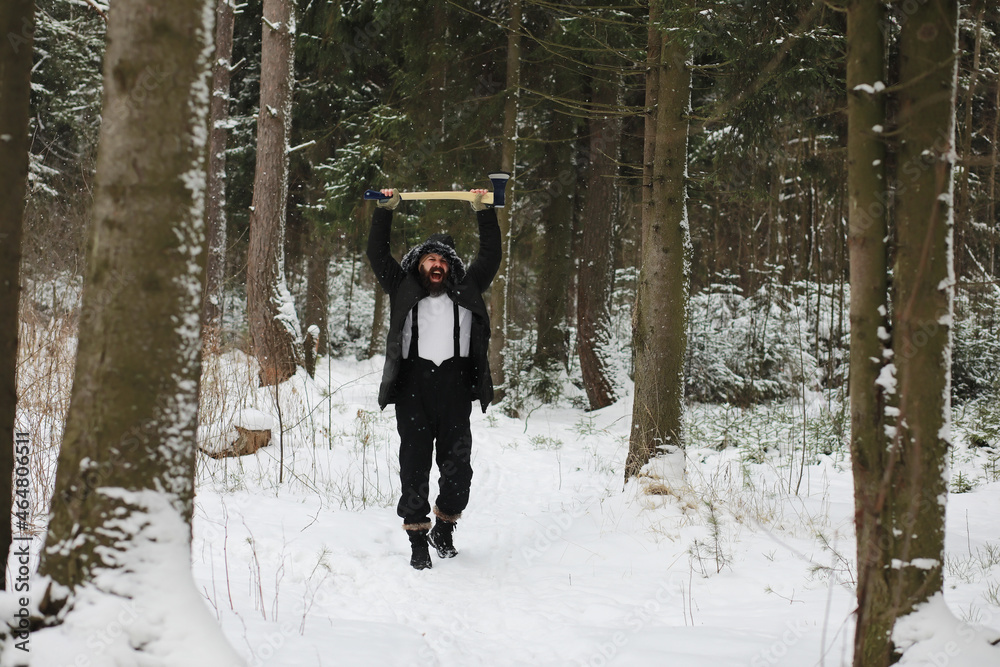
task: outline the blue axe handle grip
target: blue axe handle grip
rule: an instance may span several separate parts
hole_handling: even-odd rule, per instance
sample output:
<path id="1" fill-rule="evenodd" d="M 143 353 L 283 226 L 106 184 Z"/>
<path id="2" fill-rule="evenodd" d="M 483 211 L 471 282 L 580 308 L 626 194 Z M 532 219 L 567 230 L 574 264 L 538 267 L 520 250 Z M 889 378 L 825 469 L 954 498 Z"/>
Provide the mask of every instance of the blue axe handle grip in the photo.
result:
<path id="1" fill-rule="evenodd" d="M 369 189 L 365 191 L 364 196 L 363 195 L 364 200 L 382 200 L 390 198 L 379 191 Z"/>

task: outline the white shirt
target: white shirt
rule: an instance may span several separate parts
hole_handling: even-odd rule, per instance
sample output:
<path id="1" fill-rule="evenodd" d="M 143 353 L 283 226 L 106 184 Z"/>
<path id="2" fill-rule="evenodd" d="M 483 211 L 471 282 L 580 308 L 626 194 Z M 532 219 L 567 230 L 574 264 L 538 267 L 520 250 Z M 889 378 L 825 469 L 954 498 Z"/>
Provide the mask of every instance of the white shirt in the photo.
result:
<path id="1" fill-rule="evenodd" d="M 417 355 L 421 358 L 429 360 L 437 365 L 454 356 L 454 304 L 445 292 L 434 296 L 428 296 L 418 301 L 418 346 Z M 469 357 L 472 319 L 471 311 L 459 305 L 459 342 L 460 356 Z M 412 335 L 412 319 L 413 311 L 410 310 L 403 325 L 402 338 L 403 358 L 409 358 Z"/>

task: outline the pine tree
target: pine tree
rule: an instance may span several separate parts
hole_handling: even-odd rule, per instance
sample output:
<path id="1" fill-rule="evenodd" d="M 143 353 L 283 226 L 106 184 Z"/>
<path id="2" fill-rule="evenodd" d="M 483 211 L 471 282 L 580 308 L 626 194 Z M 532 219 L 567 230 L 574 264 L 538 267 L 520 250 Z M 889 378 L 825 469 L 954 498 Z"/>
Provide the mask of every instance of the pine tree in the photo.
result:
<path id="1" fill-rule="evenodd" d="M 213 61 L 213 92 L 210 109 L 210 127 L 206 216 L 209 244 L 203 308 L 203 333 L 207 349 L 212 350 L 218 343 L 222 316 L 223 294 L 225 284 L 227 235 L 226 198 L 226 153 L 228 134 L 231 69 L 235 16 L 234 0 L 217 0 L 216 7 L 215 54 Z"/>
<path id="2" fill-rule="evenodd" d="M 599 409 L 614 403 L 616 396 L 607 355 L 610 344 L 610 299 L 614 278 L 614 237 L 620 214 L 620 199 L 618 189 L 618 170 L 622 123 L 618 114 L 620 87 L 617 77 L 599 71 L 591 78 L 592 102 L 595 109 L 588 121 L 588 155 L 589 169 L 581 219 L 582 234 L 577 289 L 578 350 L 583 383 L 591 409 Z"/>
<path id="3" fill-rule="evenodd" d="M 858 604 L 854 660 L 855 667 L 887 663 L 891 645 L 889 638 L 892 622 L 890 608 L 886 603 L 889 552 L 879 548 L 889 523 L 882 507 L 883 471 L 887 464 L 883 388 L 877 381 L 885 364 L 879 330 L 887 331 L 887 245 L 888 185 L 886 177 L 886 146 L 882 135 L 871 129 L 886 126 L 884 10 L 883 0 L 854 0 L 847 5 L 848 172 L 850 277 L 851 291 L 850 314 L 851 327 L 850 372 L 851 422 L 851 451 L 854 475 L 858 574 Z"/>
<path id="4" fill-rule="evenodd" d="M 544 229 L 540 245 L 540 256 L 536 263 L 538 271 L 536 321 L 537 340 L 532 364 L 541 375 L 536 391 L 543 399 L 553 393 L 552 378 L 569 364 L 569 337 L 567 316 L 573 272 L 572 242 L 577 176 L 572 166 L 574 132 L 573 120 L 565 111 L 557 109 L 551 112 L 550 133 L 545 144 L 542 176 L 544 180 L 546 201 L 540 212 L 539 220 Z"/>
<path id="5" fill-rule="evenodd" d="M 803 279 L 815 270 L 815 255 L 807 241 L 814 236 L 817 215 L 837 219 L 842 194 L 843 72 L 842 16 L 824 3 L 805 4 L 788 0 L 763 0 L 753 3 L 725 3 L 693 17 L 693 127 L 689 145 L 690 197 L 701 204 L 690 209 L 693 250 L 700 260 L 692 266 L 692 287 L 696 290 L 720 281 L 733 282 L 747 294 L 755 293 L 765 281 Z"/>
<path id="6" fill-rule="evenodd" d="M 899 412 L 885 473 L 887 501 L 892 512 L 890 557 L 901 564 L 891 574 L 887 601 L 898 619 L 943 589 L 944 533 L 947 458 L 950 447 L 950 400 L 951 326 L 955 278 L 953 262 L 953 175 L 958 13 L 958 0 L 927 0 L 903 20 L 899 36 L 898 151 L 895 213 L 897 244 L 893 286 L 893 344 Z"/>
<path id="7" fill-rule="evenodd" d="M 247 268 L 247 313 L 253 352 L 260 365 L 261 386 L 277 385 L 291 377 L 302 361 L 298 322 L 291 297 L 285 282 L 284 259 L 284 234 L 288 194 L 288 155 L 291 121 L 294 53 L 295 9 L 291 0 L 264 0 L 263 11 L 260 103 L 258 116 L 257 164 L 250 224 L 250 243 Z"/>
<path id="8" fill-rule="evenodd" d="M 651 5 L 647 81 L 647 112 L 653 116 L 647 121 L 645 142 L 644 173 L 651 180 L 644 183 L 641 262 L 638 288 L 633 315 L 633 347 L 635 378 L 633 418 L 625 477 L 635 476 L 652 457 L 674 455 L 683 448 L 682 425 L 684 390 L 684 363 L 687 340 L 687 309 L 690 285 L 690 242 L 687 214 L 687 144 L 691 73 L 689 66 L 690 48 L 684 31 L 674 29 L 669 36 Z M 683 9 L 685 3 L 674 3 L 673 10 Z M 667 18 L 677 22 L 679 13 Z"/>
<path id="9" fill-rule="evenodd" d="M 85 190 L 93 175 L 101 114 L 101 98 L 102 90 L 101 65 L 104 54 L 106 24 L 104 18 L 96 11 L 59 0 L 37 0 L 36 26 L 33 45 L 39 62 L 43 63 L 32 75 L 32 178 L 33 200 L 43 195 L 62 198 L 76 196 L 77 190 Z M 144 84 L 153 86 L 163 74 L 161 68 L 145 72 Z"/>
<path id="10" fill-rule="evenodd" d="M 503 401 L 506 391 L 508 356 L 507 348 L 509 304 L 511 277 L 511 251 L 512 247 L 511 212 L 513 204 L 498 213 L 503 248 L 503 253 L 500 266 L 490 292 L 491 336 L 489 351 L 490 368 L 497 388 L 495 402 Z M 521 46 L 522 12 L 521 0 L 508 0 L 509 13 L 507 29 L 506 84 L 502 141 L 501 169 L 511 174 L 516 179 L 516 161 L 519 99 L 520 95 L 522 50 Z"/>
<path id="11" fill-rule="evenodd" d="M 859 1 L 848 3 L 849 172 L 852 305 L 852 449 L 855 484 L 859 577 L 854 665 L 867 667 L 889 665 L 899 660 L 892 634 L 897 622 L 942 591 L 948 454 L 950 450 L 950 377 L 955 269 L 953 261 L 953 223 L 958 5 L 954 0 L 928 0 L 889 21 L 883 17 L 881 3 Z M 884 241 L 888 184 L 883 165 L 887 154 L 894 167 L 892 209 L 896 243 L 892 287 L 891 363 L 882 367 L 887 278 Z M 898 39 L 889 45 L 898 57 L 899 71 L 895 87 L 895 125 L 888 154 L 881 135 L 888 123 L 883 95 L 883 28 L 898 26 Z"/>

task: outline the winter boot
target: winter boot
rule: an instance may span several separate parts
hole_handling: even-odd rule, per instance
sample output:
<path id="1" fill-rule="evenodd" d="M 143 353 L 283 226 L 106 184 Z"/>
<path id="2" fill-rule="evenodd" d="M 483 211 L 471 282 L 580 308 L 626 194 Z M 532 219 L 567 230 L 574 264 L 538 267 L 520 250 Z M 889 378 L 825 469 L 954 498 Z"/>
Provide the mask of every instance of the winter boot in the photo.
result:
<path id="1" fill-rule="evenodd" d="M 410 542 L 412 553 L 410 563 L 413 568 L 419 570 L 432 568 L 432 564 L 429 552 L 428 543 L 428 529 L 413 529 L 407 528 L 406 532 Z"/>
<path id="2" fill-rule="evenodd" d="M 455 557 L 458 553 L 453 544 L 453 533 L 456 526 L 455 522 L 446 521 L 438 517 L 436 523 L 429 533 L 428 538 L 431 545 L 435 547 L 437 553 L 440 558 L 450 558 Z"/>

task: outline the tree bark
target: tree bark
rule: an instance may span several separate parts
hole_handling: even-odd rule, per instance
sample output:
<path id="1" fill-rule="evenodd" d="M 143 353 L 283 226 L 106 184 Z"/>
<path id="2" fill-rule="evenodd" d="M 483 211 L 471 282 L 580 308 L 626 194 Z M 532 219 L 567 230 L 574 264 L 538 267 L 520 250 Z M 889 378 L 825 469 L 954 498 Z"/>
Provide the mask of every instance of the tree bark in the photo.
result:
<path id="1" fill-rule="evenodd" d="M 367 358 L 371 358 L 383 351 L 385 346 L 385 293 L 377 283 L 374 286 L 374 297 L 373 318 L 367 354 Z"/>
<path id="2" fill-rule="evenodd" d="M 202 649 L 216 649 L 220 660 L 238 660 L 206 611 L 187 568 L 175 564 L 189 557 L 193 505 L 200 370 L 200 315 L 206 251 L 204 212 L 212 35 L 211 0 L 179 0 L 169 5 L 132 0 L 117 0 L 108 25 L 108 46 L 104 62 L 104 111 L 98 155 L 93 222 L 82 302 L 78 353 L 69 411 L 59 458 L 47 538 L 40 565 L 44 585 L 39 606 L 47 625 L 63 624 L 61 649 L 71 639 L 85 656 L 91 643 L 71 617 L 90 614 L 96 605 L 139 604 L 143 626 L 153 632 L 187 637 Z M 156 633 L 136 648 L 122 632 L 119 650 L 146 654 L 151 662 L 160 662 Z M 54 665 L 45 630 L 39 630 L 32 646 L 33 662 Z M 147 590 L 165 587 L 172 591 L 168 597 Z M 177 615 L 179 600 L 187 611 Z"/>
<path id="3" fill-rule="evenodd" d="M 891 557 L 902 564 L 890 573 L 890 608 L 901 618 L 942 589 L 947 459 L 950 443 L 950 375 L 954 280 L 953 253 L 953 180 L 958 8 L 957 0 L 930 0 L 919 4 L 903 25 L 900 33 L 899 166 L 896 207 L 898 245 L 894 276 L 894 358 L 899 399 L 899 417 L 883 496 L 893 511 Z"/>
<path id="4" fill-rule="evenodd" d="M 25 195 L 27 185 L 29 145 L 28 125 L 34 18 L 34 0 L 8 0 L 0 10 L 0 35 L 4 36 L 0 51 L 0 136 L 7 139 L 0 142 L 0 508 L 7 519 L 0 522 L 0 557 L 6 565 L 13 539 L 11 522 L 17 394 L 16 380 L 20 287 L 20 267 Z M 5 589 L 5 577 L 0 573 L 0 590 Z"/>
<path id="5" fill-rule="evenodd" d="M 887 194 L 885 141 L 872 128 L 886 125 L 885 93 L 874 86 L 886 76 L 882 27 L 885 13 L 882 0 L 852 0 L 847 9 L 848 173 L 848 238 L 851 288 L 850 319 L 851 332 L 849 390 L 851 402 L 851 448 L 854 479 L 858 575 L 854 667 L 888 663 L 891 650 L 890 634 L 892 623 L 887 597 L 889 583 L 885 531 L 889 523 L 879 501 L 883 486 L 882 472 L 887 466 L 887 443 L 884 430 L 885 396 L 877 380 L 884 366 L 883 342 L 879 337 L 879 328 L 887 329 Z"/>
<path id="6" fill-rule="evenodd" d="M 261 367 L 260 382 L 262 386 L 277 385 L 291 377 L 302 362 L 298 323 L 293 302 L 286 285 L 284 267 L 284 232 L 288 196 L 288 145 L 291 121 L 293 69 L 294 7 L 291 0 L 264 0 L 263 9 L 260 101 L 257 133 L 257 159 L 250 227 L 247 276 L 247 307 L 252 349 Z"/>
<path id="7" fill-rule="evenodd" d="M 1000 140 L 1000 72 L 996 76 L 995 91 L 994 117 L 991 135 L 992 157 L 991 163 L 989 185 L 989 194 L 987 212 L 987 218 L 988 224 L 996 225 L 997 221 L 996 213 L 997 209 L 996 204 L 998 173 L 998 165 L 1000 165 L 1000 148 L 998 144 Z M 997 276 L 997 249 L 1000 244 L 995 233 L 989 236 L 989 258 L 990 275 Z"/>
<path id="8" fill-rule="evenodd" d="M 512 198 L 516 184 L 516 174 L 517 122 L 521 72 L 521 23 L 522 17 L 521 0 L 510 0 L 506 68 L 506 96 L 505 101 L 501 168 L 514 176 L 508 185 L 507 206 L 497 211 L 503 246 L 503 253 L 499 269 L 490 291 L 491 339 L 489 349 L 489 363 L 496 388 L 494 402 L 501 402 L 506 394 L 506 373 L 507 309 L 511 272 L 511 222 Z"/>
<path id="9" fill-rule="evenodd" d="M 607 115 L 606 109 L 618 106 L 618 87 L 615 82 L 594 77 L 592 98 L 598 110 L 589 120 L 589 173 L 582 217 L 582 244 L 578 276 L 577 309 L 579 356 L 583 383 L 591 409 L 600 409 L 614 402 L 615 392 L 610 376 L 610 366 L 607 356 L 607 347 L 610 343 L 610 299 L 614 277 L 614 232 L 619 206 L 616 183 L 621 124 L 619 116 Z"/>
<path id="10" fill-rule="evenodd" d="M 676 454 L 683 448 L 682 427 L 684 390 L 684 361 L 687 344 L 687 314 L 690 284 L 690 238 L 686 207 L 687 143 L 691 72 L 688 66 L 689 46 L 681 36 L 669 37 L 656 27 L 657 18 L 651 5 L 649 59 L 650 69 L 647 75 L 658 79 L 647 83 L 647 109 L 655 110 L 655 125 L 647 119 L 646 132 L 652 131 L 655 138 L 645 137 L 644 154 L 644 174 L 651 177 L 650 186 L 644 194 L 643 209 L 641 265 L 633 317 L 633 349 L 635 373 L 633 418 L 625 478 L 636 475 L 651 458 Z"/>
<path id="11" fill-rule="evenodd" d="M 663 38 L 659 25 L 662 4 L 651 1 L 649 11 L 649 24 L 647 32 L 647 54 L 645 78 L 645 97 L 641 207 L 641 220 L 644 228 L 655 218 L 654 181 L 654 169 L 659 96 L 662 62 Z"/>
<path id="12" fill-rule="evenodd" d="M 962 144 L 960 158 L 962 163 L 958 197 L 954 207 L 954 237 L 955 247 L 964 250 L 970 236 L 969 229 L 974 218 L 970 187 L 972 164 L 973 109 L 976 87 L 980 71 L 983 25 L 986 7 L 980 7 L 977 16 L 972 68 L 969 78 L 969 82 L 964 102 L 964 115 Z M 965 275 L 965 252 L 959 252 L 955 259 L 956 276 L 960 278 Z"/>
<path id="13" fill-rule="evenodd" d="M 234 36 L 235 13 L 232 0 L 217 0 L 216 9 L 215 51 L 212 74 L 213 80 L 213 91 L 210 105 L 209 146 L 206 211 L 207 236 L 209 241 L 203 310 L 203 344 L 206 349 L 213 350 L 218 346 L 222 315 L 223 295 L 226 267 L 226 154 L 228 134 L 231 64 Z"/>

